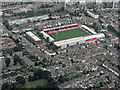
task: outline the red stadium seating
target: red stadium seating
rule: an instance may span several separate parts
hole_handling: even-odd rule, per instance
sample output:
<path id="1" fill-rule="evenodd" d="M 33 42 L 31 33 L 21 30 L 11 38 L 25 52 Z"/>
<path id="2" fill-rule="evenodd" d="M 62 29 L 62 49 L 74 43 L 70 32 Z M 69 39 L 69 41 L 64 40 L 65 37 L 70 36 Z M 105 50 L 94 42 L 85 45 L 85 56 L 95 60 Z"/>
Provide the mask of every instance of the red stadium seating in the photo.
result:
<path id="1" fill-rule="evenodd" d="M 54 33 L 62 31 L 70 30 L 75 29 L 80 27 L 78 26 L 72 26 L 74 27 L 70 27 L 62 29 L 51 31 L 46 31 L 46 28 L 44 31 L 48 34 Z"/>

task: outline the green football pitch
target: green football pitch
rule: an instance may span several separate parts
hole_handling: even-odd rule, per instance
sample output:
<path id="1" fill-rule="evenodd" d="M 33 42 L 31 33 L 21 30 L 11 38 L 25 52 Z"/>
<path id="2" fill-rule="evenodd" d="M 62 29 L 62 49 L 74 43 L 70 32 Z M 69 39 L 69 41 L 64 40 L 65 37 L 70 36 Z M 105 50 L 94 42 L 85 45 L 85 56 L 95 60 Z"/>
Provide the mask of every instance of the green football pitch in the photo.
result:
<path id="1" fill-rule="evenodd" d="M 55 39 L 55 41 L 65 40 L 68 39 L 76 37 L 86 36 L 89 35 L 88 33 L 79 28 L 75 29 L 65 31 L 61 31 L 57 33 L 54 33 L 48 34 Z"/>

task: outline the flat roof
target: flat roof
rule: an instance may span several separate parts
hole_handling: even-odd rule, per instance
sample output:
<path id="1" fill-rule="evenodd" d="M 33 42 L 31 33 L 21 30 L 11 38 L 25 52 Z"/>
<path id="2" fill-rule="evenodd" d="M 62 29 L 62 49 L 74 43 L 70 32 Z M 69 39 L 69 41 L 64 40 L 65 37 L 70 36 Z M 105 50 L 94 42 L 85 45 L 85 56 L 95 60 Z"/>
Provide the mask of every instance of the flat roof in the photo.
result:
<path id="1" fill-rule="evenodd" d="M 30 37 L 36 41 L 40 41 L 40 39 L 35 35 L 31 32 L 30 31 L 25 33 L 30 36 Z"/>

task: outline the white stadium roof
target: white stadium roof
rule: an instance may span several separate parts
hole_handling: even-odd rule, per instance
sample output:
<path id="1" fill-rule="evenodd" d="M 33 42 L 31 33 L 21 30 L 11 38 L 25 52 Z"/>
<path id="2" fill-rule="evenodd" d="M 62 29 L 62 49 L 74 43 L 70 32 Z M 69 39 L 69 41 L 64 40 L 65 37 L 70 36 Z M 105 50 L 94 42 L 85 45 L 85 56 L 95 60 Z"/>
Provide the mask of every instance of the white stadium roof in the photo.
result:
<path id="1" fill-rule="evenodd" d="M 50 41 L 54 41 L 55 40 L 43 31 L 41 31 L 41 32 L 44 36 L 49 37 Z"/>
<path id="2" fill-rule="evenodd" d="M 102 33 L 100 34 L 93 35 L 82 37 L 78 37 L 65 40 L 54 42 L 55 45 L 59 47 L 60 46 L 69 44 L 78 42 L 88 40 L 86 39 L 98 38 L 98 39 L 106 36 Z"/>
<path id="3" fill-rule="evenodd" d="M 92 30 L 88 27 L 86 25 L 82 25 L 80 26 L 86 29 L 93 34 L 98 34 L 96 32 Z"/>
<path id="4" fill-rule="evenodd" d="M 51 28 L 45 29 L 42 31 L 47 31 L 52 30 L 59 29 L 71 26 L 74 26 L 78 24 L 76 22 L 75 24 L 71 24 L 62 26 Z"/>

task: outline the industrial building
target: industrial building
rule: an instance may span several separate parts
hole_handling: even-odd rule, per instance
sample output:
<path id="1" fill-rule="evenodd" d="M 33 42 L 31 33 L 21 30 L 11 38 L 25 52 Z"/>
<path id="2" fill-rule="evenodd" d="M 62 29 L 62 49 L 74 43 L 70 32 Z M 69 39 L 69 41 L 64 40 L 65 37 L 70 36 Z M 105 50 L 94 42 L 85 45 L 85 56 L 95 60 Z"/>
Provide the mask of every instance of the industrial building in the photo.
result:
<path id="1" fill-rule="evenodd" d="M 60 49 L 67 48 L 69 46 L 71 46 L 84 43 L 88 43 L 96 40 L 102 38 L 106 37 L 105 36 L 102 32 L 101 34 L 92 35 L 83 37 L 78 37 L 65 40 L 54 42 L 54 43 L 56 46 L 62 48 Z"/>
<path id="2" fill-rule="evenodd" d="M 99 15 L 94 12 L 90 10 L 87 10 L 87 13 L 92 17 L 95 19 L 98 19 Z"/>
<path id="3" fill-rule="evenodd" d="M 26 32 L 26 37 L 32 41 L 35 45 L 41 44 L 41 39 L 40 39 L 35 35 L 31 32 L 29 31 L 30 32 Z"/>

